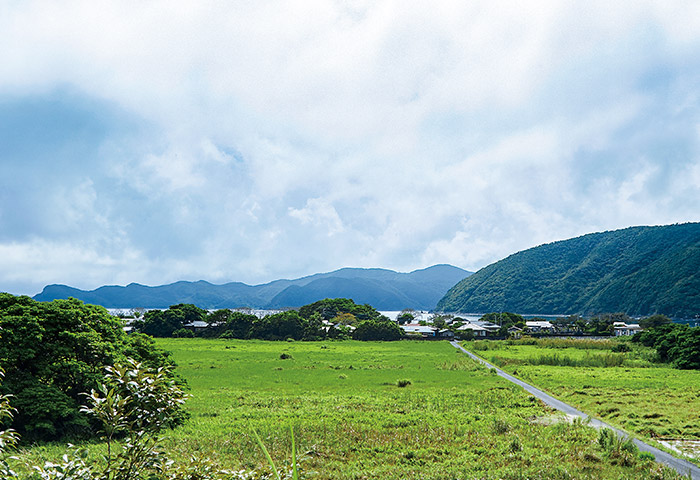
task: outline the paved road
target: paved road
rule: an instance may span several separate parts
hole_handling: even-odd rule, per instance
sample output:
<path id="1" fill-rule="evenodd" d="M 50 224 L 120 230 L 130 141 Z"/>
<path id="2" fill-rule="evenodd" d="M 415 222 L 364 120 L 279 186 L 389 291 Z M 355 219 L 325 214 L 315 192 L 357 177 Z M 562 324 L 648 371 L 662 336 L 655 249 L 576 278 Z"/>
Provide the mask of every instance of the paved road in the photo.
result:
<path id="1" fill-rule="evenodd" d="M 616 432 L 616 434 L 623 437 L 627 437 L 626 433 L 600 420 L 590 416 L 540 390 L 533 386 L 499 369 L 472 353 L 463 348 L 458 342 L 452 340 L 451 344 L 468 355 L 475 360 L 485 365 L 490 368 L 494 368 L 499 376 L 521 387 L 550 406 L 568 415 L 576 416 L 588 421 L 590 425 L 596 428 L 608 428 Z M 657 462 L 667 465 L 683 475 L 689 475 L 692 480 L 700 480 L 700 467 L 688 461 L 674 457 L 674 456 L 642 441 L 637 439 L 632 439 L 640 451 L 649 452 L 653 454 Z"/>

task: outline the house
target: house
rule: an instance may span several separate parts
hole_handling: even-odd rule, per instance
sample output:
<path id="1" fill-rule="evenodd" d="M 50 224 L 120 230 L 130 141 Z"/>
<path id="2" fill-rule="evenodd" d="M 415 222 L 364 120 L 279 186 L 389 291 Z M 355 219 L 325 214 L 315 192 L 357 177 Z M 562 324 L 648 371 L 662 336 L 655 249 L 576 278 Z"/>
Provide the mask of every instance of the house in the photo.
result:
<path id="1" fill-rule="evenodd" d="M 614 332 L 614 336 L 626 336 L 633 335 L 643 330 L 639 324 L 627 324 L 623 322 L 616 322 L 613 324 Z"/>
<path id="2" fill-rule="evenodd" d="M 548 321 L 526 321 L 526 326 L 531 332 L 536 333 L 550 333 L 554 331 L 554 326 Z"/>
<path id="3" fill-rule="evenodd" d="M 522 333 L 522 329 L 517 327 L 513 325 L 508 328 L 508 336 L 516 339 L 521 338 Z"/>
<path id="4" fill-rule="evenodd" d="M 462 331 L 471 330 L 475 337 L 486 337 L 489 332 L 489 330 L 481 326 L 474 323 L 469 322 L 457 328 L 458 331 Z"/>
<path id="5" fill-rule="evenodd" d="M 501 327 L 497 324 L 493 323 L 489 321 L 477 321 L 472 323 L 478 325 L 483 328 L 489 333 L 496 334 Z"/>
<path id="6" fill-rule="evenodd" d="M 199 331 L 206 329 L 209 325 L 206 321 L 196 320 L 194 321 L 183 325 L 183 328 L 188 329 L 194 331 L 194 332 Z"/>
<path id="7" fill-rule="evenodd" d="M 416 324 L 406 324 L 400 327 L 408 334 L 420 334 L 424 338 L 435 337 L 438 329 L 433 327 Z"/>
<path id="8" fill-rule="evenodd" d="M 451 339 L 455 337 L 454 332 L 448 329 L 444 329 L 436 332 L 436 336 L 440 338 L 444 338 Z"/>

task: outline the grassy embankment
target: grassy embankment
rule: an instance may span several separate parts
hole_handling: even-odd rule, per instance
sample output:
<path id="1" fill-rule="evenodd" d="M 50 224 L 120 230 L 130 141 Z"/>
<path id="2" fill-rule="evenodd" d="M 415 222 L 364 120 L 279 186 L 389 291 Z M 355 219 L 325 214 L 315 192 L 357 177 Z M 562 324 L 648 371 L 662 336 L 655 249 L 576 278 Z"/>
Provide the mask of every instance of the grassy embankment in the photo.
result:
<path id="1" fill-rule="evenodd" d="M 304 478 L 329 479 L 497 479 L 536 478 L 559 479 L 609 479 L 677 478 L 657 465 L 632 455 L 605 452 L 598 443 L 598 432 L 579 423 L 546 424 L 535 420 L 551 413 L 530 395 L 477 365 L 446 342 L 280 342 L 175 339 L 158 341 L 161 346 L 173 352 L 180 374 L 188 380 L 192 397 L 187 404 L 192 417 L 186 425 L 168 434 L 165 447 L 176 457 L 211 456 L 222 465 L 238 469 L 256 467 L 266 463 L 250 430 L 256 429 L 278 463 L 289 461 L 291 449 L 289 426 L 293 425 Z M 30 451 L 24 458 L 49 457 L 56 452 L 53 448 Z"/>
<path id="2" fill-rule="evenodd" d="M 528 345 L 526 340 L 507 342 L 466 342 L 465 346 L 496 365 L 541 388 L 581 410 L 640 437 L 652 440 L 668 438 L 675 439 L 700 440 L 700 371 L 675 369 L 665 364 L 654 363 L 654 350 L 630 343 L 631 352 L 613 352 L 619 342 L 612 340 L 571 340 L 541 339 L 534 345 Z"/>

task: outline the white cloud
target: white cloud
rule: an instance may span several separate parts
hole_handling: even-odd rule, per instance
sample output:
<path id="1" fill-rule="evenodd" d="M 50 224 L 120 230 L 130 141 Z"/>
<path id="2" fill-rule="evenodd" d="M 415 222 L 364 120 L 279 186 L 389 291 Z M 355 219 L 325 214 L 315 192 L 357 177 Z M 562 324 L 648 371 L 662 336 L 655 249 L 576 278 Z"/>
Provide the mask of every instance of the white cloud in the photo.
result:
<path id="1" fill-rule="evenodd" d="M 277 2 L 157 1 L 135 4 L 73 0 L 57 4 L 35 1 L 5 3 L 0 8 L 0 43 L 15 46 L 0 50 L 0 100 L 27 99 L 27 106 L 51 102 L 56 92 L 69 91 L 74 98 L 96 99 L 88 123 L 113 115 L 88 147 L 82 139 L 47 145 L 41 159 L 61 158 L 61 166 L 20 167 L 30 156 L 0 157 L 13 166 L 13 178 L 32 186 L 13 196 L 0 192 L 0 244 L 10 256 L 0 284 L 38 287 L 61 278 L 94 287 L 117 279 L 163 283 L 181 278 L 253 282 L 302 275 L 349 265 L 411 269 L 444 262 L 474 269 L 526 247 L 599 229 L 699 220 L 698 169 L 700 142 L 698 137 L 700 24 L 697 1 L 541 2 L 502 5 L 491 2 Z M 0 136 L 14 133 L 0 122 Z M 37 262 L 28 255 L 44 249 Z"/>
<path id="2" fill-rule="evenodd" d="M 299 220 L 304 225 L 310 225 L 322 230 L 326 230 L 329 237 L 343 232 L 344 228 L 341 220 L 335 208 L 329 203 L 322 199 L 309 199 L 306 203 L 305 207 L 300 209 L 289 207 L 289 215 L 294 218 Z"/>

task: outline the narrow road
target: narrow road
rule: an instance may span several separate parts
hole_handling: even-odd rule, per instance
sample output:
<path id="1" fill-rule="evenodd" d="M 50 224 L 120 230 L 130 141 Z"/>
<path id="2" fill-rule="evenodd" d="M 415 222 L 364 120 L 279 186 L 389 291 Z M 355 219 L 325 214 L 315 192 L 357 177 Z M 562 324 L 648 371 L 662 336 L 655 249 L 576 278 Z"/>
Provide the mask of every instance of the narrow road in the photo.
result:
<path id="1" fill-rule="evenodd" d="M 608 428 L 612 430 L 619 436 L 624 437 L 628 436 L 625 432 L 587 414 L 578 410 L 572 406 L 561 401 L 553 397 L 541 390 L 505 372 L 463 348 L 457 341 L 450 341 L 452 345 L 472 358 L 488 367 L 496 370 L 497 375 L 521 387 L 550 406 L 568 415 L 576 416 L 588 421 L 590 425 L 596 428 Z M 644 442 L 635 438 L 633 441 L 641 451 L 649 452 L 653 454 L 656 461 L 664 464 L 674 469 L 682 475 L 689 475 L 692 480 L 700 480 L 700 467 L 688 461 L 677 458 L 670 454 Z"/>

